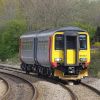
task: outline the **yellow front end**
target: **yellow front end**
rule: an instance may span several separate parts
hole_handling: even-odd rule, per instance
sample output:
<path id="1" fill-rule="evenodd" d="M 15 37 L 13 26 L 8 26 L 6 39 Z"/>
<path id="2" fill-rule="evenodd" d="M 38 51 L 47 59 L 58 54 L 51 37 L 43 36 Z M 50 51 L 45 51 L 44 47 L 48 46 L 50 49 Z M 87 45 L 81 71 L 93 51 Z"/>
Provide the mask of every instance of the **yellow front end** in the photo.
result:
<path id="1" fill-rule="evenodd" d="M 57 68 L 59 65 L 55 68 L 54 69 L 54 76 L 56 76 L 62 79 L 71 80 L 77 80 L 82 78 L 86 76 L 88 76 L 88 68 L 85 69 L 78 73 L 80 74 L 76 75 L 65 75 L 63 71 L 62 71 Z M 57 32 L 53 35 L 52 40 L 52 54 L 51 52 L 52 56 L 51 54 L 51 60 L 53 63 L 57 62 L 58 63 L 56 60 L 57 58 L 61 59 L 59 62 L 59 64 L 63 64 L 64 62 L 64 51 L 62 50 L 55 50 L 55 35 L 58 34 L 62 34 L 63 36 L 64 32 Z M 87 38 L 87 49 L 85 50 L 79 50 L 78 54 L 79 56 L 78 57 L 79 63 L 81 63 L 80 59 L 83 58 L 87 59 L 86 60 L 87 65 L 90 61 L 90 47 L 89 36 L 87 32 L 80 32 L 77 34 L 85 34 Z M 66 60 L 67 63 L 70 67 L 70 65 L 74 67 L 73 65 L 75 65 L 76 61 L 76 51 L 73 49 L 67 49 L 66 52 L 67 55 L 66 56 L 67 59 Z M 66 65 L 65 67 L 67 67 Z"/>

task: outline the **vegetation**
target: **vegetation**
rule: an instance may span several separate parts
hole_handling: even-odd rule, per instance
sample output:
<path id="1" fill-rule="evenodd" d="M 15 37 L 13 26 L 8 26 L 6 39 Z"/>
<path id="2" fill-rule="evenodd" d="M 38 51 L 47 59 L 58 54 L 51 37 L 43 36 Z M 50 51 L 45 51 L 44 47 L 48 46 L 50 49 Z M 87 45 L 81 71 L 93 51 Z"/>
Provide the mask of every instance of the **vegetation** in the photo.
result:
<path id="1" fill-rule="evenodd" d="M 71 24 L 78 27 L 79 27 L 89 32 L 90 34 L 90 38 L 92 39 L 94 35 L 94 34 L 96 31 L 95 27 L 94 27 L 91 25 L 87 23 L 74 22 L 74 23 Z"/>
<path id="2" fill-rule="evenodd" d="M 93 45 L 93 46 L 98 47 L 100 47 L 100 42 L 95 42 Z"/>
<path id="3" fill-rule="evenodd" d="M 19 47 L 18 46 L 19 42 L 19 38 L 22 33 L 26 31 L 26 27 L 25 23 L 21 22 L 23 21 L 12 20 L 14 21 L 9 21 L 6 26 L 2 29 L 0 36 L 0 58 L 3 62 L 4 61 L 8 58 L 13 57 L 18 51 Z"/>
<path id="4" fill-rule="evenodd" d="M 19 36 L 25 32 L 28 31 L 42 29 L 46 29 L 58 27 L 67 26 L 71 25 L 80 27 L 88 31 L 91 37 L 91 39 L 94 35 L 96 28 L 96 27 L 100 25 L 100 13 L 97 12 L 100 12 L 100 1 L 98 0 L 91 1 L 89 0 L 42 0 L 44 1 L 40 0 L 0 0 L 0 58 L 3 62 L 4 61 L 8 58 L 9 58 L 13 57 L 17 52 L 18 54 L 18 46 Z"/>
<path id="5" fill-rule="evenodd" d="M 89 68 L 90 72 L 90 75 L 97 77 L 99 77 L 100 79 L 100 49 L 96 50 L 94 51 L 96 52 L 92 52 L 91 55 L 91 63 L 89 67 L 91 68 Z"/>

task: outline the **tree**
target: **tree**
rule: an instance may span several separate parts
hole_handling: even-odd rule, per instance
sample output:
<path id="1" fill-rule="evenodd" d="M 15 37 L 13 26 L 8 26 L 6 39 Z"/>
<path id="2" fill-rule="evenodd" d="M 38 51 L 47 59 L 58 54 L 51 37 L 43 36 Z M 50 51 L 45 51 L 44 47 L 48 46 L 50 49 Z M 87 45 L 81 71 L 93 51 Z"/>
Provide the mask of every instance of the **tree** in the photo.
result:
<path id="1" fill-rule="evenodd" d="M 92 39 L 93 38 L 96 31 L 96 28 L 89 24 L 85 23 L 77 22 L 72 23 L 70 24 L 81 28 L 87 31 L 90 35 L 90 39 Z"/>
<path id="2" fill-rule="evenodd" d="M 1 60 L 5 60 L 10 57 L 11 57 L 16 53 L 17 53 L 19 49 L 18 50 L 19 46 L 18 47 L 19 43 L 19 38 L 22 33 L 26 31 L 26 24 L 25 23 L 21 21 L 13 20 L 14 21 L 9 21 L 5 28 L 4 27 L 4 31 L 3 29 L 2 32 L 0 34 L 0 41 L 1 39 L 0 46 L 0 58 Z"/>

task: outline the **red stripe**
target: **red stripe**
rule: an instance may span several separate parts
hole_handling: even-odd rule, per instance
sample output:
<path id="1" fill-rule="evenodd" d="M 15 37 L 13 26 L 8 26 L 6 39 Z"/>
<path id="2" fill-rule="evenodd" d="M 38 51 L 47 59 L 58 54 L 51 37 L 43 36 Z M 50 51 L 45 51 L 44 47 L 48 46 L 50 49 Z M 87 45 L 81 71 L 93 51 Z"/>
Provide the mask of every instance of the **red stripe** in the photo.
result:
<path id="1" fill-rule="evenodd" d="M 50 36 L 49 39 L 49 61 L 51 65 L 51 57 L 52 53 L 51 55 L 52 51 L 52 36 Z"/>
<path id="2" fill-rule="evenodd" d="M 19 39 L 19 56 L 21 63 L 22 61 L 21 56 L 21 52 L 22 46 L 21 39 Z"/>
<path id="3" fill-rule="evenodd" d="M 52 68 L 56 68 L 57 66 L 57 62 L 53 62 L 51 63 L 52 67 Z"/>
<path id="4" fill-rule="evenodd" d="M 91 62 L 88 62 L 84 63 L 88 66 L 90 63 Z"/>
<path id="5" fill-rule="evenodd" d="M 57 62 L 52 62 L 52 56 L 51 58 L 52 54 L 52 36 L 50 36 L 49 39 L 49 61 L 51 65 L 52 69 L 53 68 L 57 67 Z"/>

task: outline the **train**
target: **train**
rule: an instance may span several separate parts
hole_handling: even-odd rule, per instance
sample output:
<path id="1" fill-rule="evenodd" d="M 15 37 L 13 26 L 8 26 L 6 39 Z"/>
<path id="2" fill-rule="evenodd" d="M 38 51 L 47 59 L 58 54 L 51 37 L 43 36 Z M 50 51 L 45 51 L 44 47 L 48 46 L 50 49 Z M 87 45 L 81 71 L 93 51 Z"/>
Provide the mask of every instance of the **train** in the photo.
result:
<path id="1" fill-rule="evenodd" d="M 86 31 L 78 27 L 70 26 L 68 26 L 66 27 L 57 28 L 55 29 L 41 30 L 33 32 L 27 32 L 27 33 L 20 36 L 20 42 L 19 49 L 20 53 L 21 69 L 27 73 L 34 72 L 34 73 L 38 73 L 38 75 L 41 75 L 51 77 L 56 77 L 63 80 L 75 81 L 80 82 L 82 78 L 87 77 L 88 75 L 88 66 L 90 63 L 90 44 L 89 33 Z"/>

